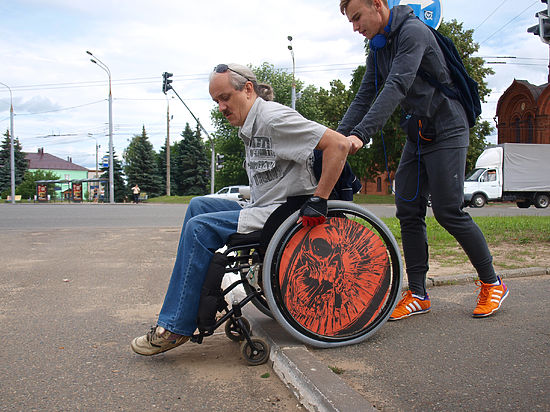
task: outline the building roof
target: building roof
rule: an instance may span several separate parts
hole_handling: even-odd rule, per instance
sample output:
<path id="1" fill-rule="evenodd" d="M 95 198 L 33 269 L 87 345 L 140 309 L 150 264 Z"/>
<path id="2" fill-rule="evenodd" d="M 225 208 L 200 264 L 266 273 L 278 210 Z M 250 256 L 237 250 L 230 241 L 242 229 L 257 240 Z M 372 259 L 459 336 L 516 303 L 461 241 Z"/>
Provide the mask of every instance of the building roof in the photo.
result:
<path id="1" fill-rule="evenodd" d="M 25 159 L 27 160 L 29 169 L 54 170 L 65 170 L 84 171 L 88 171 L 88 169 L 82 166 L 75 164 L 70 160 L 65 160 L 50 154 L 44 152 L 42 147 L 35 153 L 25 153 Z"/>
<path id="2" fill-rule="evenodd" d="M 529 82 L 526 80 L 515 80 L 516 82 L 525 86 L 529 91 L 533 97 L 535 101 L 537 101 L 539 97 L 543 92 L 549 85 L 549 83 L 547 83 L 540 85 L 534 85 Z"/>

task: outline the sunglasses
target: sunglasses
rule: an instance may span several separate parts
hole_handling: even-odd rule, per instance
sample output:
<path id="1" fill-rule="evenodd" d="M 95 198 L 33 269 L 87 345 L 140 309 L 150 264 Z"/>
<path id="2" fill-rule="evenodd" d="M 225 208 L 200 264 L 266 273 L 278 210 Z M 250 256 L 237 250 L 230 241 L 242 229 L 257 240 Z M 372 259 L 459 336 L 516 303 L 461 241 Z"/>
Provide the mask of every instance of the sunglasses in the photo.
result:
<path id="1" fill-rule="evenodd" d="M 254 83 L 254 81 L 250 79 L 250 78 L 235 70 L 230 68 L 227 64 L 219 64 L 214 68 L 214 72 L 219 73 L 224 73 L 228 71 L 228 70 L 233 72 L 237 74 L 246 79 L 246 80 L 251 82 Z"/>

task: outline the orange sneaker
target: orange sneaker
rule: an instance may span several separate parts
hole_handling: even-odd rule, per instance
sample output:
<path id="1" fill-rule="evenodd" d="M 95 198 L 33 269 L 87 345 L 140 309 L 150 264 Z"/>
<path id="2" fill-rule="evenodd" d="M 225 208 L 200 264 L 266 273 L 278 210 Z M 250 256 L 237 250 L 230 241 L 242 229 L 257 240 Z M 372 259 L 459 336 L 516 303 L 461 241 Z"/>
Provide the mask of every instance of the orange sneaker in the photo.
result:
<path id="1" fill-rule="evenodd" d="M 401 300 L 397 305 L 389 319 L 390 321 L 399 320 L 413 315 L 425 313 L 429 312 L 431 308 L 431 302 L 427 293 L 423 300 L 414 296 L 410 290 L 402 293 L 403 298 Z"/>
<path id="2" fill-rule="evenodd" d="M 505 285 L 498 276 L 499 285 L 494 285 L 485 283 L 479 280 L 474 283 L 481 289 L 478 296 L 477 305 L 473 312 L 473 317 L 486 317 L 491 315 L 499 309 L 503 301 L 508 295 L 509 291 L 506 285 Z"/>

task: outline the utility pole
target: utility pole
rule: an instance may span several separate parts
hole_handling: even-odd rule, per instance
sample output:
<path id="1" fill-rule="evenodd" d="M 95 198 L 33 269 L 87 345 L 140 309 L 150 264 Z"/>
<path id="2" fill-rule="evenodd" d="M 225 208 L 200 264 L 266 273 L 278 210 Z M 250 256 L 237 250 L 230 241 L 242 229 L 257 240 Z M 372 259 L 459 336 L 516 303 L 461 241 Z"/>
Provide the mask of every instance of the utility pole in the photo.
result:
<path id="1" fill-rule="evenodd" d="M 170 123 L 169 106 L 169 102 L 167 98 L 167 127 L 166 150 L 166 195 L 169 196 L 171 195 L 170 189 L 171 183 L 170 176 L 171 172 L 170 169 L 171 165 L 170 154 L 171 151 L 170 146 Z"/>
<path id="2" fill-rule="evenodd" d="M 0 82 L 0 85 L 2 85 L 9 89 L 10 95 L 10 164 L 11 196 L 11 203 L 15 205 L 15 166 L 14 143 L 14 120 L 13 105 L 12 92 L 10 87 L 5 84 Z"/>

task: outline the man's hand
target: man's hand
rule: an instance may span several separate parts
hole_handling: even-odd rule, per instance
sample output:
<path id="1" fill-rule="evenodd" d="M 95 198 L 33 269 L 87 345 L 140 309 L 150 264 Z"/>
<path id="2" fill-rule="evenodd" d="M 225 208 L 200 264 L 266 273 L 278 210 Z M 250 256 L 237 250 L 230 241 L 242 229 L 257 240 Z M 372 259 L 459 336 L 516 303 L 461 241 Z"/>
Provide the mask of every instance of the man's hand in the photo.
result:
<path id="1" fill-rule="evenodd" d="M 363 143 L 361 139 L 354 135 L 351 135 L 347 137 L 350 140 L 351 144 L 349 152 L 350 156 L 351 155 L 355 154 L 358 150 L 362 148 L 364 144 Z"/>
<path id="2" fill-rule="evenodd" d="M 313 196 L 309 199 L 308 199 L 300 209 L 298 223 L 302 222 L 304 226 L 315 226 L 324 223 L 326 219 L 328 209 L 327 206 L 327 200 L 323 198 L 317 196 Z"/>

